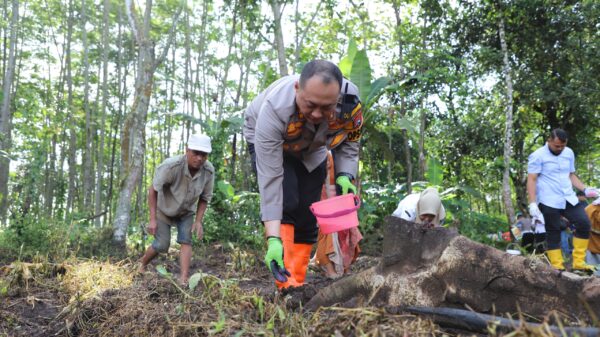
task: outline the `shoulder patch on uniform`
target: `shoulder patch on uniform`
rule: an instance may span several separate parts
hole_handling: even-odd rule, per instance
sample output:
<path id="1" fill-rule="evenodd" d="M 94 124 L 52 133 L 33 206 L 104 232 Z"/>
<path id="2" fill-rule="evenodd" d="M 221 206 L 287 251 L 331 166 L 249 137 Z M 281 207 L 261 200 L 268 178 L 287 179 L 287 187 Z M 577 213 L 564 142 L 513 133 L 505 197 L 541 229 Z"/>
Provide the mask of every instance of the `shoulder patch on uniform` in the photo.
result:
<path id="1" fill-rule="evenodd" d="M 356 142 L 356 141 L 360 140 L 362 133 L 362 128 L 358 128 L 349 132 L 348 133 L 348 138 L 347 136 L 348 141 Z"/>
<path id="2" fill-rule="evenodd" d="M 353 120 L 353 127 L 355 128 L 359 128 L 362 126 L 363 118 L 362 114 L 362 110 L 360 110 L 354 115 Z"/>
<path id="3" fill-rule="evenodd" d="M 343 132 L 339 132 L 341 133 L 336 134 L 331 140 L 329 144 L 329 148 L 332 149 L 334 148 L 342 142 L 344 138 L 345 134 Z"/>

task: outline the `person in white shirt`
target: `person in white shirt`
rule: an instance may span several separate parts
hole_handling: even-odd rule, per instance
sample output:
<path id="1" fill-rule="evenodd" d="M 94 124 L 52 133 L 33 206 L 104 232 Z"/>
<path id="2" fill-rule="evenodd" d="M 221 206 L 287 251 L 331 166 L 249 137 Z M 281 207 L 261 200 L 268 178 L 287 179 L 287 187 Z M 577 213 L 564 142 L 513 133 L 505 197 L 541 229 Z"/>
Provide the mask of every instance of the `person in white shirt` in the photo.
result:
<path id="1" fill-rule="evenodd" d="M 573 270 L 592 274 L 595 268 L 584 261 L 590 236 L 590 221 L 585 212 L 585 206 L 579 202 L 573 188 L 583 191 L 586 197 L 598 197 L 598 190 L 584 185 L 575 173 L 575 157 L 573 151 L 566 146 L 568 137 L 566 131 L 557 128 L 552 131 L 545 145 L 539 148 L 528 157 L 528 169 L 527 188 L 529 203 L 529 210 L 533 223 L 539 222 L 545 225 L 545 229 L 547 233 L 547 249 L 546 253 L 554 269 L 565 270 L 561 246 L 561 215 L 575 225 L 575 233 L 573 239 Z"/>

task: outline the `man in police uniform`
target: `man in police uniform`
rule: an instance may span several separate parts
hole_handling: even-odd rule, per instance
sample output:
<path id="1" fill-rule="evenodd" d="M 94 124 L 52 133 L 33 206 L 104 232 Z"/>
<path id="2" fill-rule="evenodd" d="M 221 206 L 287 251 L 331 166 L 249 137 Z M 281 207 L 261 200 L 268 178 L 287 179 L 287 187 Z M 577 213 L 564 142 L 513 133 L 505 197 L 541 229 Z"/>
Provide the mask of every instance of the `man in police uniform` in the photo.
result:
<path id="1" fill-rule="evenodd" d="M 553 267 L 559 270 L 565 270 L 561 248 L 561 215 L 574 225 L 576 230 L 573 239 L 573 270 L 588 273 L 593 272 L 595 268 L 584 261 L 590 236 L 590 221 L 585 212 L 585 205 L 580 204 L 572 187 L 584 192 L 585 197 L 598 197 L 598 189 L 586 187 L 575 174 L 575 157 L 573 151 L 566 146 L 568 137 L 566 131 L 559 129 L 553 129 L 545 145 L 532 153 L 528 159 L 528 171 L 527 188 L 529 203 L 529 210 L 534 225 L 538 222 L 544 223 L 547 234 L 547 249 L 546 253 Z"/>
<path id="2" fill-rule="evenodd" d="M 148 198 L 150 213 L 150 220 L 147 231 L 156 238 L 147 250 L 141 260 L 140 272 L 145 271 L 145 267 L 160 253 L 167 252 L 171 238 L 171 227 L 176 226 L 178 231 L 177 242 L 181 245 L 180 256 L 180 266 L 181 270 L 179 279 L 181 284 L 186 284 L 189 276 L 189 270 L 192 253 L 192 233 L 195 233 L 198 239 L 202 239 L 203 233 L 202 219 L 213 194 L 214 176 L 214 167 L 207 159 L 211 149 L 211 139 L 205 135 L 192 135 L 188 142 L 185 154 L 167 159 L 157 167 L 152 185 L 149 187 Z"/>
<path id="3" fill-rule="evenodd" d="M 352 180 L 357 176 L 359 144 L 362 124 L 362 113 L 357 86 L 343 78 L 338 67 L 329 61 L 314 60 L 304 66 L 300 76 L 294 75 L 284 77 L 273 83 L 253 100 L 245 112 L 244 132 L 257 174 L 261 201 L 261 219 L 264 223 L 268 246 L 265 262 L 274 274 L 278 288 L 301 285 L 304 281 L 312 244 L 317 241 L 318 231 L 315 216 L 309 211 L 309 206 L 320 199 L 321 190 L 326 176 L 327 149 L 331 149 L 334 157 L 336 182 L 340 193 L 357 192 Z"/>

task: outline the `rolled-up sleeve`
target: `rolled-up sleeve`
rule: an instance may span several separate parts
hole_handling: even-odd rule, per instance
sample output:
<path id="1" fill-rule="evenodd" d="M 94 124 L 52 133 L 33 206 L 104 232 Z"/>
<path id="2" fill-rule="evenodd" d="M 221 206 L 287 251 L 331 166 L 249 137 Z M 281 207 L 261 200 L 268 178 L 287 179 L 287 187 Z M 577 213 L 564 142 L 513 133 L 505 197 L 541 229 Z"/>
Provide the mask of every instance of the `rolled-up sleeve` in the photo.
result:
<path id="1" fill-rule="evenodd" d="M 261 218 L 263 221 L 276 220 L 281 220 L 283 212 L 283 191 L 282 187 L 283 179 L 283 133 L 285 130 L 285 124 L 279 117 L 267 101 L 262 105 L 256 122 L 255 135 L 255 142 L 256 160 L 258 181 L 261 203 Z"/>

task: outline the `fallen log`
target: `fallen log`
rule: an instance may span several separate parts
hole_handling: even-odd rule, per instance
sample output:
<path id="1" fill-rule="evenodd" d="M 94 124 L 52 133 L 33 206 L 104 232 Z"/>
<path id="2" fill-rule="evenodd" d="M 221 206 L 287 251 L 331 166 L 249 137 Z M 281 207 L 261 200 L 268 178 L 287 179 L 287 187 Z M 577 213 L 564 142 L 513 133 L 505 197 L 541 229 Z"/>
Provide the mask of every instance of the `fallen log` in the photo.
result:
<path id="1" fill-rule="evenodd" d="M 493 326 L 496 332 L 501 332 L 505 333 L 513 331 L 517 328 L 531 330 L 544 330 L 554 335 L 561 336 L 596 337 L 600 335 L 600 329 L 592 327 L 561 327 L 543 324 L 527 322 L 519 320 L 514 320 L 460 309 L 450 308 L 407 307 L 398 309 L 401 311 L 423 316 L 427 316 L 433 320 L 433 322 L 443 327 L 456 328 L 478 333 L 488 333 L 490 326 Z"/>
<path id="2" fill-rule="evenodd" d="M 600 313 L 600 278 L 584 277 L 568 272 L 558 272 L 546 263 L 537 259 L 511 255 L 497 249 L 471 240 L 458 234 L 455 230 L 443 228 L 424 229 L 419 225 L 394 217 L 386 217 L 382 259 L 377 266 L 344 278 L 319 291 L 304 307 L 313 311 L 321 306 L 342 305 L 409 306 L 471 308 L 477 312 L 498 314 L 522 312 L 535 317 L 543 317 L 553 310 L 572 318 L 590 322 L 597 320 L 596 313 Z"/>

